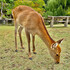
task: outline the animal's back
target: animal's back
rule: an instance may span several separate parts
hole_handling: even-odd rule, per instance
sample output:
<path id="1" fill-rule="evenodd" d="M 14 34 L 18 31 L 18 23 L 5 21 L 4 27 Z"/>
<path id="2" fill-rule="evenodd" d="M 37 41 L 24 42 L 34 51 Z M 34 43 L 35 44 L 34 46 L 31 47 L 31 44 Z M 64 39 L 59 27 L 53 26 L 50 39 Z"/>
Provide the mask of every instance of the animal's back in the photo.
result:
<path id="1" fill-rule="evenodd" d="M 43 20 L 42 16 L 31 8 L 27 6 L 19 6 L 14 9 L 13 10 L 13 16 L 16 22 L 26 29 L 27 30 L 32 34 L 36 34 L 40 32 L 40 31 L 38 31 L 39 29 L 39 27 L 41 31 L 42 28 L 40 28 L 40 26 L 43 26 L 42 21 Z"/>
<path id="2" fill-rule="evenodd" d="M 30 7 L 26 6 L 23 5 L 21 5 L 12 10 L 12 14 L 14 19 L 16 20 L 17 16 L 23 11 L 27 10 L 31 11 L 35 11 Z"/>

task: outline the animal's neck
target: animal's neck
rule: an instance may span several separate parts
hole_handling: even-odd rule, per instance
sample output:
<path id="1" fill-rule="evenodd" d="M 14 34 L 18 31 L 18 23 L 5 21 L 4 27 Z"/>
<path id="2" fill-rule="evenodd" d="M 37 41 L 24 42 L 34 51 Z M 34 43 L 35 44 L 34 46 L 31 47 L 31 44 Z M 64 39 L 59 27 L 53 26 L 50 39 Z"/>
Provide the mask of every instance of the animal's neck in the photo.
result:
<path id="1" fill-rule="evenodd" d="M 56 42 L 50 37 L 50 36 L 46 28 L 43 30 L 41 30 L 39 37 L 40 35 L 40 37 L 48 47 L 49 49 L 51 45 L 51 44 Z"/>

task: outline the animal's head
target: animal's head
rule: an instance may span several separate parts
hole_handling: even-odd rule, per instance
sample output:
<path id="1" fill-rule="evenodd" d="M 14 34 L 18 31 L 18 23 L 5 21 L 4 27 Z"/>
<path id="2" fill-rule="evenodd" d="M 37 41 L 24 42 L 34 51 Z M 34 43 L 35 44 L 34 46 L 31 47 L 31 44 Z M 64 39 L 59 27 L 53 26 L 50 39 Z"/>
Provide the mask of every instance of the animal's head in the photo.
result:
<path id="1" fill-rule="evenodd" d="M 63 39 L 60 40 L 52 44 L 50 51 L 51 56 L 52 56 L 57 64 L 60 62 L 60 57 L 61 49 L 59 45 L 62 41 Z"/>

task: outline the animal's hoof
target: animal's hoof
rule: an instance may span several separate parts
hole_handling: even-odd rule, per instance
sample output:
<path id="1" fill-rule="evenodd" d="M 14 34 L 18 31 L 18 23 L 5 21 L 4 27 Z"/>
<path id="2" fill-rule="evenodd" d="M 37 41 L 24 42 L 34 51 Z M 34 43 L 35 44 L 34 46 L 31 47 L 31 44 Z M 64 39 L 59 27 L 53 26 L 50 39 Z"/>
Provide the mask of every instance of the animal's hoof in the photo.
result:
<path id="1" fill-rule="evenodd" d="M 25 49 L 23 46 L 22 49 Z"/>
<path id="2" fill-rule="evenodd" d="M 34 52 L 32 53 L 36 54 L 38 53 Z"/>
<path id="3" fill-rule="evenodd" d="M 54 63 L 57 64 L 59 64 L 59 62 Z"/>
<path id="4" fill-rule="evenodd" d="M 24 47 L 25 46 L 21 45 L 21 48 L 24 49 Z"/>
<path id="5" fill-rule="evenodd" d="M 15 52 L 18 52 L 18 50 L 15 50 Z"/>
<path id="6" fill-rule="evenodd" d="M 31 56 L 29 59 L 32 60 Z"/>

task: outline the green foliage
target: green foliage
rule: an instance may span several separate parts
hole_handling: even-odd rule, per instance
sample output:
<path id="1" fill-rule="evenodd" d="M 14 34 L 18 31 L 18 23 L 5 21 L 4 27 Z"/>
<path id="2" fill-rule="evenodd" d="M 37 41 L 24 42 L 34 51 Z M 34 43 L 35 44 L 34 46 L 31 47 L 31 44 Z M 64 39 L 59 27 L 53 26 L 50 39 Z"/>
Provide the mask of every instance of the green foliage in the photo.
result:
<path id="1" fill-rule="evenodd" d="M 20 5 L 24 5 L 32 7 L 32 8 L 41 14 L 45 17 L 50 16 L 66 16 L 64 15 L 70 16 L 70 0 L 5 0 L 0 0 L 0 10 L 1 8 L 1 1 L 3 2 L 3 11 L 6 11 L 2 13 L 4 13 L 4 16 L 6 14 L 7 15 L 11 15 L 12 11 L 12 9 Z"/>
<path id="2" fill-rule="evenodd" d="M 62 0 L 59 2 L 63 5 L 62 6 L 66 7 L 67 1 L 68 0 Z"/>
<path id="3" fill-rule="evenodd" d="M 17 0 L 14 2 L 15 6 L 13 7 L 16 7 L 20 5 L 24 5 L 32 7 L 32 8 L 41 14 L 43 14 L 44 10 L 43 6 L 45 5 L 45 4 L 43 0 Z"/>
<path id="4" fill-rule="evenodd" d="M 15 0 L 6 0 L 6 3 L 10 3 L 14 1 Z"/>
<path id="5" fill-rule="evenodd" d="M 58 4 L 56 0 L 50 0 L 47 2 L 47 6 L 45 7 L 47 15 L 52 16 L 53 14 L 53 16 L 57 14 L 56 11 L 56 7 L 57 9 Z"/>
<path id="6" fill-rule="evenodd" d="M 49 0 L 47 4 L 47 6 L 48 10 L 53 11 L 54 11 L 57 6 L 57 1 L 55 0 Z"/>
<path id="7" fill-rule="evenodd" d="M 49 0 L 44 0 L 45 4 L 47 4 L 47 1 Z"/>
<path id="8" fill-rule="evenodd" d="M 68 8 L 70 4 L 70 1 L 68 0 L 48 0 L 47 5 L 45 7 L 46 12 L 44 13 L 48 14 L 44 16 L 46 16 L 50 15 L 50 16 L 54 15 L 52 16 L 65 16 L 67 12 L 68 13 L 69 13 L 69 9 L 68 11 L 66 11 Z M 67 13 L 67 15 L 68 15 L 68 14 Z"/>
<path id="9" fill-rule="evenodd" d="M 70 0 L 67 0 L 68 5 L 70 5 Z"/>
<path id="10" fill-rule="evenodd" d="M 62 16 L 60 15 L 64 16 L 65 15 L 65 11 L 62 7 L 62 5 L 60 5 L 57 9 L 57 16 Z"/>
<path id="11" fill-rule="evenodd" d="M 13 7 L 14 1 L 15 0 L 1 0 L 3 3 L 3 11 L 7 11 L 2 13 L 5 15 L 3 16 L 7 17 L 8 16 L 4 16 L 6 15 L 4 14 L 9 15 L 13 12 L 11 12 Z M 0 4 L 0 10 L 1 8 L 1 2 Z"/>
<path id="12" fill-rule="evenodd" d="M 8 3 L 8 6 L 7 4 L 6 9 L 7 13 L 5 14 L 10 15 L 12 13 L 12 9 L 14 5 L 13 6 L 13 1 L 12 3 Z M 11 7 L 11 5 L 12 5 L 12 6 Z"/>
<path id="13" fill-rule="evenodd" d="M 46 19 L 48 16 L 53 16 L 53 13 L 50 11 L 46 11 L 48 12 L 44 12 L 43 15 Z"/>
<path id="14" fill-rule="evenodd" d="M 7 17 L 3 14 L 2 18 L 5 19 Z"/>
<path id="15" fill-rule="evenodd" d="M 65 14 L 70 16 L 70 7 L 68 7 L 67 14 Z"/>
<path id="16" fill-rule="evenodd" d="M 1 3 L 1 1 L 5 2 L 7 0 L 0 0 Z"/>

